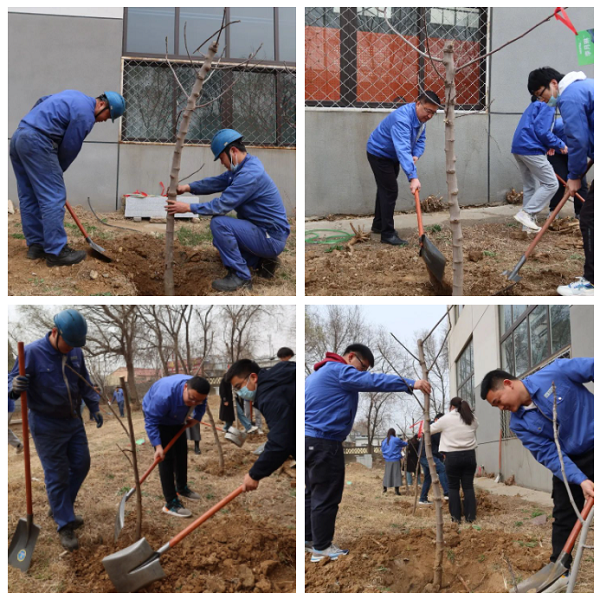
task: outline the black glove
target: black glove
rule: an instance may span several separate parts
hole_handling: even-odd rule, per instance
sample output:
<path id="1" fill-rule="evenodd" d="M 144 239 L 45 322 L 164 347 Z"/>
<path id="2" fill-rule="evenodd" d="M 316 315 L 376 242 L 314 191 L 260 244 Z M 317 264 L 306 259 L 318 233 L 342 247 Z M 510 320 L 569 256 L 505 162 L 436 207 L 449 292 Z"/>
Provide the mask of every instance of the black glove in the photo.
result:
<path id="1" fill-rule="evenodd" d="M 18 398 L 22 392 L 27 391 L 29 384 L 29 374 L 23 376 L 19 375 L 14 378 L 12 384 L 12 390 L 11 392 L 14 398 Z"/>
<path id="2" fill-rule="evenodd" d="M 97 428 L 98 428 L 102 427 L 103 423 L 103 417 L 101 413 L 99 412 L 97 412 L 93 414 L 93 416 L 97 424 Z"/>

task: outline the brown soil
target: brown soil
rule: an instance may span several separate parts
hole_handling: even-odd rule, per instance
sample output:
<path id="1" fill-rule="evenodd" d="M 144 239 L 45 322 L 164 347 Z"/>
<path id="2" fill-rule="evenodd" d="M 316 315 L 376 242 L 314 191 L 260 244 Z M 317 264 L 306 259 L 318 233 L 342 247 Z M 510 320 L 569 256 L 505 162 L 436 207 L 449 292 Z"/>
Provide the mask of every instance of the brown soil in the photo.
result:
<path id="1" fill-rule="evenodd" d="M 325 560 L 314 565 L 306 555 L 306 592 L 431 592 L 435 546 L 435 518 L 433 506 L 416 506 L 416 516 L 412 516 L 414 497 L 411 490 L 408 497 L 381 493 L 382 468 L 369 470 L 358 464 L 347 464 L 346 469 L 346 487 L 336 525 L 336 543 L 351 552 L 335 561 Z M 518 498 L 493 495 L 477 489 L 477 522 L 473 525 L 452 526 L 444 503 L 444 537 L 443 586 L 439 592 L 457 592 L 498 593 L 507 592 L 514 583 L 510 567 L 518 583 L 548 563 L 551 552 L 551 510 Z M 593 553 L 584 554 L 576 592 L 593 592 Z M 544 526 L 531 525 L 532 518 L 544 512 L 550 519 Z"/>
<path id="2" fill-rule="evenodd" d="M 424 262 L 418 255 L 418 234 L 407 237 L 410 245 L 398 248 L 381 244 L 378 236 L 373 236 L 369 242 L 353 245 L 351 254 L 341 246 L 306 244 L 306 294 L 336 296 L 361 295 L 434 295 Z M 519 224 L 507 223 L 463 225 L 464 249 L 464 295 L 492 296 L 510 284 L 502 271 L 512 271 L 527 248 L 532 238 L 521 232 Z M 528 296 L 556 295 L 556 287 L 570 282 L 582 274 L 584 257 L 580 231 L 576 225 L 574 219 L 562 219 L 566 224 L 558 231 L 548 231 L 537 246 L 535 252 L 520 270 L 521 282 L 505 291 L 503 295 Z M 447 258 L 445 279 L 451 284 L 452 274 L 452 247 L 450 230 L 446 227 L 439 231 L 426 234 Z"/>
<path id="3" fill-rule="evenodd" d="M 8 295 L 38 295 L 155 296 L 164 294 L 164 237 L 163 233 L 126 231 L 103 226 L 84 207 L 78 206 L 76 211 L 93 240 L 104 249 L 113 262 L 107 263 L 97 258 L 79 232 L 74 229 L 68 215 L 65 222 L 70 245 L 76 249 L 85 249 L 88 253 L 87 259 L 75 266 L 47 268 L 44 260 L 31 261 L 26 259 L 26 243 L 23 238 L 19 215 L 8 215 Z M 226 275 L 217 250 L 213 248 L 208 219 L 195 223 L 176 222 L 175 261 L 174 274 L 176 295 L 200 296 L 207 295 L 222 295 L 212 289 L 211 282 Z M 280 258 L 281 265 L 272 281 L 253 276 L 253 290 L 240 293 L 244 295 L 295 295 L 295 227 Z M 98 215 L 117 225 L 138 227 L 139 223 L 130 223 L 117 213 Z M 177 233 L 183 228 L 193 233 L 192 245 L 182 245 L 177 239 Z"/>
<path id="4" fill-rule="evenodd" d="M 166 577 L 145 588 L 140 592 L 294 592 L 296 579 L 295 562 L 295 491 L 288 476 L 274 474 L 261 482 L 257 491 L 239 496 L 160 559 Z M 76 512 L 84 517 L 85 524 L 78 532 L 80 549 L 72 553 L 64 551 L 59 542 L 55 523 L 47 514 L 48 506 L 43 481 L 43 472 L 32 442 L 32 463 L 34 520 L 41 528 L 30 569 L 26 575 L 11 567 L 8 573 L 8 592 L 115 592 L 114 588 L 100 561 L 105 557 L 135 542 L 135 498 L 128 501 L 125 525 L 117 543 L 113 543 L 115 515 L 122 496 L 131 483 L 131 468 L 116 445 L 126 448 L 128 442 L 114 417 L 107 416 L 101 430 L 85 421 L 92 459 L 91 470 L 78 496 Z M 143 486 L 143 535 L 153 549 L 157 549 L 238 486 L 256 458 L 251 452 L 265 440 L 265 436 L 249 436 L 242 449 L 224 440 L 225 473 L 219 476 L 216 446 L 210 429 L 202 427 L 201 456 L 196 456 L 191 449 L 188 455 L 189 485 L 203 497 L 199 502 L 183 502 L 194 513 L 191 519 L 173 518 L 162 513 L 163 500 L 157 471 L 153 472 Z M 19 518 L 25 516 L 25 494 L 23 478 L 23 457 L 10 449 L 8 479 L 8 535 L 10 540 Z M 138 448 L 138 459 L 141 473 L 152 463 L 153 450 L 147 442 Z M 144 437 L 142 413 L 134 412 L 134 425 L 137 439 Z M 212 397 L 210 406 L 217 411 L 216 398 Z"/>

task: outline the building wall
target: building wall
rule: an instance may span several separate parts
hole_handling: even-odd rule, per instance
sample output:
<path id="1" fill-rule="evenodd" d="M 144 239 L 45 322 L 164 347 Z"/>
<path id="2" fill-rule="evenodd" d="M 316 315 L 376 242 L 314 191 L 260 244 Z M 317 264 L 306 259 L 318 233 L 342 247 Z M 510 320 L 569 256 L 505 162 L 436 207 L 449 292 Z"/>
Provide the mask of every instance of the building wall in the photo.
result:
<path id="1" fill-rule="evenodd" d="M 76 89 L 95 97 L 104 91 L 121 89 L 121 62 L 123 27 L 123 8 L 57 9 L 13 9 L 8 15 L 8 66 L 8 125 L 9 141 L 20 120 L 40 97 L 67 89 Z M 69 203 L 87 205 L 88 196 L 97 210 L 113 210 L 119 206 L 121 195 L 139 189 L 151 194 L 160 194 L 159 181 L 168 185 L 173 145 L 118 144 L 120 120 L 114 123 L 110 121 L 96 125 L 85 141 L 78 157 L 65 174 Z M 295 216 L 296 192 L 295 149 L 274 149 L 250 148 L 251 152 L 260 159 L 278 187 L 289 217 Z M 186 147 L 182 161 L 182 176 L 195 171 L 203 162 L 206 167 L 192 179 L 223 173 L 220 163 L 215 164 L 209 147 Z M 18 204 L 16 181 L 9 162 L 8 197 Z"/>
<path id="2" fill-rule="evenodd" d="M 502 202 L 510 187 L 522 189 L 521 178 L 510 151 L 512 137 L 520 116 L 530 101 L 526 86 L 528 73 L 536 67 L 550 65 L 562 72 L 581 70 L 593 78 L 593 66 L 578 67 L 573 34 L 560 22 L 553 20 L 490 58 L 489 79 L 491 114 L 469 115 L 456 121 L 456 147 L 459 200 L 462 205 L 469 205 Z M 307 108 L 306 116 L 306 216 L 325 216 L 329 214 L 372 214 L 376 189 L 372 173 L 366 158 L 366 144 L 370 134 L 390 111 L 322 109 Z M 426 150 L 417 166 L 424 195 L 439 194 L 446 197 L 443 116 L 439 114 L 428 123 Z M 550 8 L 492 8 L 490 48 L 496 48 L 541 20 L 551 12 Z M 585 8 L 569 8 L 568 14 L 577 28 L 593 28 L 593 8 Z M 415 205 L 402 172 L 399 177 L 400 191 L 396 210 L 409 210 Z"/>

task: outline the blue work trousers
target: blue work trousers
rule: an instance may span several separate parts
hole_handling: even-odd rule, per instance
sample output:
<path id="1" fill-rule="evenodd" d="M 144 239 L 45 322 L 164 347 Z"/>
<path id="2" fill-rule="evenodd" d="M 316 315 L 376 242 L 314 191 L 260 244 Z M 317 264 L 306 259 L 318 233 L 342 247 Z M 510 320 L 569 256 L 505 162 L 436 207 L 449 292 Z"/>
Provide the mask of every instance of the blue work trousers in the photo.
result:
<path id="1" fill-rule="evenodd" d="M 22 226 L 27 245 L 38 244 L 43 246 L 45 253 L 57 256 L 67 243 L 67 237 L 64 227 L 64 219 L 66 196 L 66 189 L 63 178 L 63 173 L 58 160 L 58 144 L 45 135 L 35 129 L 22 124 L 12 136 L 10 144 L 10 156 L 17 183 Z"/>
<path id="2" fill-rule="evenodd" d="M 29 423 L 34 443 L 44 471 L 46 490 L 51 510 L 59 530 L 75 520 L 74 505 L 78 492 L 90 469 L 90 456 L 87 437 L 81 418 L 65 419 L 54 418 L 29 411 Z"/>
<path id="3" fill-rule="evenodd" d="M 121 418 L 125 416 L 124 411 L 124 402 L 117 402 Z"/>
<path id="4" fill-rule="evenodd" d="M 420 460 L 422 470 L 424 475 L 424 479 L 420 499 L 423 500 L 427 500 L 432 481 L 428 462 L 426 456 L 422 456 Z M 439 458 L 434 457 L 434 461 L 436 465 L 436 470 L 445 496 L 449 495 L 449 490 L 448 481 L 444 464 Z"/>
<path id="5" fill-rule="evenodd" d="M 238 421 L 244 428 L 247 432 L 252 426 L 252 423 L 246 416 L 243 409 L 237 401 L 235 401 L 237 417 Z"/>
<path id="6" fill-rule="evenodd" d="M 285 246 L 285 241 L 280 241 L 267 236 L 267 232 L 246 220 L 223 216 L 217 216 L 212 218 L 210 226 L 213 237 L 213 244 L 219 252 L 224 266 L 233 270 L 237 276 L 243 279 L 250 280 L 251 276 L 250 268 L 257 268 L 260 258 L 276 258 L 283 250 Z"/>

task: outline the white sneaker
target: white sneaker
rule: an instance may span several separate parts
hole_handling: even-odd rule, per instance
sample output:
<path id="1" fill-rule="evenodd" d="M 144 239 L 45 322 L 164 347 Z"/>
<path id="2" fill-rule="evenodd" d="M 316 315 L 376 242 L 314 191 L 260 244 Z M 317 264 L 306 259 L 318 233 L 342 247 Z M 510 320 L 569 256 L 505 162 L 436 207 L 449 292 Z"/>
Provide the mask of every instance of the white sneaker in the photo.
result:
<path id="1" fill-rule="evenodd" d="M 594 285 L 592 284 L 583 277 L 578 277 L 577 280 L 567 285 L 559 286 L 557 289 L 557 293 L 562 296 L 594 296 Z"/>
<path id="2" fill-rule="evenodd" d="M 258 427 L 254 426 L 252 426 L 246 431 L 248 434 L 253 433 L 258 431 Z"/>
<path id="3" fill-rule="evenodd" d="M 522 227 L 522 231 L 527 233 L 528 234 L 534 234 L 538 232 L 530 228 L 523 225 Z"/>
<path id="4" fill-rule="evenodd" d="M 563 575 L 556 581 L 545 590 L 541 593 L 557 593 L 566 592 L 567 587 L 568 585 L 569 579 L 568 575 Z"/>
<path id="5" fill-rule="evenodd" d="M 327 557 L 332 560 L 337 560 L 338 556 L 343 556 L 348 554 L 350 550 L 345 550 L 341 549 L 332 543 L 329 547 L 323 550 L 319 551 L 313 548 L 312 552 L 311 561 L 313 563 L 318 563 L 323 559 Z"/>
<path id="6" fill-rule="evenodd" d="M 536 223 L 533 217 L 528 213 L 523 210 L 521 210 L 513 217 L 523 225 L 536 232 L 537 232 L 541 229 Z"/>

